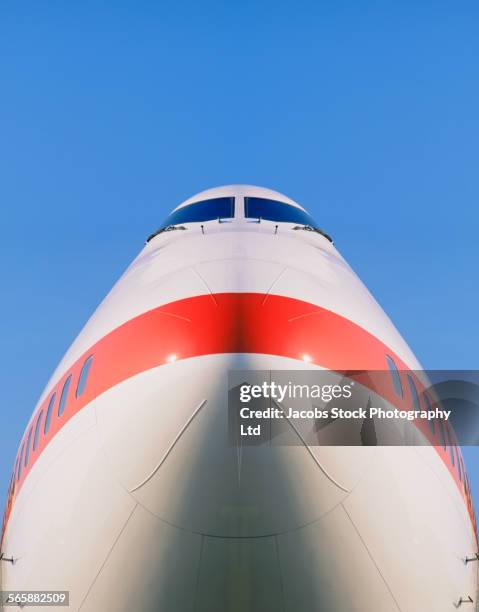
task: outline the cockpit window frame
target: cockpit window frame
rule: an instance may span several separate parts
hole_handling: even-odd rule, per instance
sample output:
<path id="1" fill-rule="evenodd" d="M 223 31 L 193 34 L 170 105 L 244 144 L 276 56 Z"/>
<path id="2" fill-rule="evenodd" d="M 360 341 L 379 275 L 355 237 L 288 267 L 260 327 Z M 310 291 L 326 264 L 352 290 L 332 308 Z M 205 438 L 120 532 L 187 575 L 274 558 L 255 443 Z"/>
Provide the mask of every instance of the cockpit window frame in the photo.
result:
<path id="1" fill-rule="evenodd" d="M 197 201 L 178 208 L 168 215 L 164 222 L 158 230 L 148 237 L 147 243 L 158 234 L 171 228 L 175 228 L 185 229 L 181 226 L 192 223 L 203 223 L 211 221 L 232 221 L 235 217 L 235 212 L 236 204 L 234 196 L 223 196 Z"/>
<path id="2" fill-rule="evenodd" d="M 244 196 L 244 217 L 248 220 L 255 220 L 259 221 L 263 220 L 278 223 L 288 223 L 298 226 L 292 229 L 309 229 L 322 235 L 332 243 L 331 237 L 318 227 L 313 217 L 302 208 L 286 202 L 269 198 L 253 196 Z"/>
<path id="3" fill-rule="evenodd" d="M 264 219 L 264 220 L 314 226 L 315 222 L 311 215 L 301 208 L 288 203 L 270 198 L 251 196 L 244 196 L 244 215 L 246 219 Z M 262 206 L 262 210 L 248 210 L 253 206 Z M 291 213 L 288 220 L 283 213 Z M 273 216 L 273 206 L 277 206 L 276 211 Z M 262 212 L 264 214 L 257 214 Z"/>

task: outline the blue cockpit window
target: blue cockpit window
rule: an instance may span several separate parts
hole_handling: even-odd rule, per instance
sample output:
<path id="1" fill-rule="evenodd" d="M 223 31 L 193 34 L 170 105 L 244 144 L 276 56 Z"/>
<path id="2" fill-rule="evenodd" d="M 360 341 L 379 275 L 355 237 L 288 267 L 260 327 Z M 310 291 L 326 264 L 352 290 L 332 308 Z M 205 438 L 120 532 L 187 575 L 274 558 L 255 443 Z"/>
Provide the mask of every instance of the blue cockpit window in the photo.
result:
<path id="1" fill-rule="evenodd" d="M 185 206 L 171 213 L 162 225 L 163 228 L 168 226 L 188 223 L 203 222 L 221 219 L 230 219 L 234 217 L 234 197 L 222 197 L 193 203 Z"/>
<path id="2" fill-rule="evenodd" d="M 168 229 L 186 229 L 181 227 L 183 224 L 204 222 L 216 220 L 220 221 L 234 218 L 235 206 L 234 197 L 221 197 L 192 203 L 172 212 L 166 219 L 159 229 L 149 236 L 146 241 L 147 243 L 159 234 Z"/>
<path id="3" fill-rule="evenodd" d="M 245 207 L 245 218 L 263 219 L 271 221 L 291 223 L 299 225 L 316 226 L 314 219 L 306 212 L 299 208 L 282 202 L 264 198 L 252 197 L 244 197 Z"/>

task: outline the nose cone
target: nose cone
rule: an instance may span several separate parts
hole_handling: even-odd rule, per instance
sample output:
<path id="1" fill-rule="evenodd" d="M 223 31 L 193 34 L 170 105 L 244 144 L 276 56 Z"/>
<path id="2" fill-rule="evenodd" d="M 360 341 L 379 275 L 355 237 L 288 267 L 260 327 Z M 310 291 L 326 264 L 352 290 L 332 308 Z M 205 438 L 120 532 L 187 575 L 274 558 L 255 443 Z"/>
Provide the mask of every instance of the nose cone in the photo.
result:
<path id="1" fill-rule="evenodd" d="M 237 446 L 230 439 L 228 417 L 228 369 L 258 369 L 291 367 L 289 360 L 256 355 L 212 355 L 169 364 L 142 374 L 111 391 L 114 396 L 97 408 L 98 422 L 107 459 L 117 477 L 138 503 L 163 521 L 189 531 L 219 537 L 258 537 L 288 532 L 319 519 L 340 503 L 361 475 L 371 453 L 365 449 L 309 448 L 301 443 L 291 446 L 268 444 L 257 446 Z"/>

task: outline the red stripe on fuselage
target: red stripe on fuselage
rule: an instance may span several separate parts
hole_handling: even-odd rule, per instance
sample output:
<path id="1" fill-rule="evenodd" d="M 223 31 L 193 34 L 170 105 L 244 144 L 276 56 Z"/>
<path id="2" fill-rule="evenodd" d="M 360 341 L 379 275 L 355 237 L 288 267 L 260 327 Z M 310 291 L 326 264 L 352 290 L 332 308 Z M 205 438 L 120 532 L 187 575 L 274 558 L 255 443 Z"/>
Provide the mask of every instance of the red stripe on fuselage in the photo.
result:
<path id="1" fill-rule="evenodd" d="M 387 370 L 386 355 L 393 357 L 399 370 L 409 370 L 408 366 L 380 340 L 355 323 L 331 311 L 304 301 L 282 296 L 253 293 L 222 293 L 211 295 L 202 295 L 176 301 L 146 312 L 126 322 L 102 338 L 80 357 L 58 381 L 38 407 L 26 433 L 34 426 L 41 410 L 45 416 L 52 393 L 56 392 L 56 401 L 50 429 L 46 435 L 41 432 L 37 449 L 30 449 L 29 465 L 22 468 L 21 478 L 15 485 L 5 513 L 7 521 L 14 500 L 33 465 L 51 440 L 72 417 L 95 398 L 114 386 L 142 372 L 169 362 L 174 354 L 176 360 L 205 355 L 228 353 L 254 353 L 281 356 L 301 360 L 307 355 L 308 361 L 330 370 L 340 371 L 355 370 Z M 468 505 L 469 512 L 473 518 L 472 504 L 462 489 L 457 472 L 451 464 L 447 452 L 438 446 L 440 441 L 421 428 L 448 467 Z M 392 387 L 381 394 L 400 409 L 411 409 L 412 401 L 405 379 L 403 380 L 404 398 L 395 397 Z M 77 383 L 83 364 L 89 355 L 94 355 L 86 389 L 79 398 L 74 397 Z M 64 382 L 72 373 L 72 384 L 64 413 L 57 418 L 58 402 Z"/>

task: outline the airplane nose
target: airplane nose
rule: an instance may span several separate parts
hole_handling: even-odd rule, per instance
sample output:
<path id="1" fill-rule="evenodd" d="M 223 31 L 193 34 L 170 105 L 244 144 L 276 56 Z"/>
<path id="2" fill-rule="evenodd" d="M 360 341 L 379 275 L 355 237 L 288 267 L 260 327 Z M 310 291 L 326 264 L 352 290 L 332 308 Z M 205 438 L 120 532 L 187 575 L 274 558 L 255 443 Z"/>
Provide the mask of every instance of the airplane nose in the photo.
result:
<path id="1" fill-rule="evenodd" d="M 96 407 L 98 427 L 109 465 L 126 490 L 147 510 L 167 523 L 192 532 L 225 537 L 257 537 L 286 532 L 318 520 L 341 502 L 360 477 L 371 458 L 374 449 L 347 447 L 311 447 L 301 444 L 290 446 L 270 444 L 240 447 L 232 443 L 229 435 L 228 410 L 228 369 L 267 369 L 276 358 L 279 369 L 285 369 L 284 359 L 258 355 L 231 355 L 225 354 L 175 361 L 143 373 L 110 390 L 98 402 Z"/>

